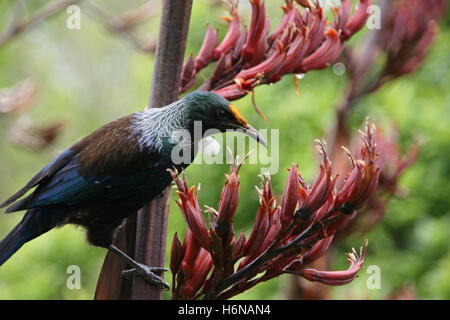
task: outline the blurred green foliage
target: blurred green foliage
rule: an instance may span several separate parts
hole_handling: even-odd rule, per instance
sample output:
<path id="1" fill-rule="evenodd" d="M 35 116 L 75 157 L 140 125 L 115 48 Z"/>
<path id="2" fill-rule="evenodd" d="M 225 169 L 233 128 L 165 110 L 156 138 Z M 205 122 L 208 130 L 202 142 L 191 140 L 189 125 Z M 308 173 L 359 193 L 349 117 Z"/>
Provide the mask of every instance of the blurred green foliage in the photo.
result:
<path id="1" fill-rule="evenodd" d="M 348 285 L 331 289 L 333 299 L 368 298 L 383 299 L 407 285 L 413 288 L 419 299 L 450 299 L 450 147 L 450 92 L 447 87 L 450 82 L 450 20 L 448 16 L 423 66 L 415 74 L 391 83 L 362 102 L 352 115 L 352 129 L 360 128 L 366 115 L 371 115 L 379 126 L 388 126 L 392 121 L 399 127 L 404 149 L 418 135 L 424 143 L 417 163 L 403 175 L 399 185 L 409 192 L 407 199 L 392 199 L 383 222 L 366 235 L 369 240 L 368 256 L 359 278 Z M 8 131 L 20 114 L 0 115 L 0 199 L 5 199 L 19 188 L 37 171 L 72 143 L 105 123 L 123 115 L 141 110 L 146 105 L 152 73 L 153 57 L 138 51 L 127 41 L 106 31 L 104 27 L 85 13 L 82 6 L 82 30 L 67 30 L 65 22 L 67 15 L 64 11 L 57 16 L 42 23 L 0 48 L 0 89 L 30 76 L 38 85 L 36 102 L 25 114 L 38 124 L 58 120 L 65 121 L 63 133 L 51 147 L 40 152 L 28 150 L 12 144 L 8 138 Z M 340 97 L 340 90 L 346 78 L 334 74 L 331 69 L 309 73 L 299 82 L 301 93 L 297 96 L 291 77 L 286 77 L 275 85 L 256 88 L 256 102 L 268 119 L 266 123 L 254 112 L 250 97 L 234 102 L 256 128 L 280 128 L 279 172 L 272 177 L 275 191 L 281 194 L 287 177 L 286 169 L 292 162 L 297 163 L 306 181 L 313 182 L 318 164 L 312 141 L 317 138 L 326 138 L 334 123 L 334 108 Z M 0 270 L 0 299 L 92 299 L 106 250 L 87 245 L 82 228 L 67 226 L 52 231 L 25 245 Z M 228 165 L 193 164 L 187 170 L 189 184 L 202 184 L 199 199 L 201 205 L 217 206 Z M 235 220 L 236 232 L 251 229 L 258 202 L 254 186 L 259 184 L 260 165 L 247 164 L 241 170 L 241 186 L 240 201 Z M 187 51 L 197 53 L 202 41 L 207 21 L 220 29 L 222 37 L 227 25 L 218 18 L 227 14 L 222 5 L 214 6 L 208 1 L 194 1 Z M 290 277 L 282 277 L 257 287 L 237 297 L 248 299 L 284 299 Z M 363 244 L 363 237 L 355 234 L 340 245 L 335 258 L 335 268 L 347 269 L 344 252 Z M 186 227 L 176 204 L 172 199 L 169 227 L 169 243 L 174 233 L 184 234 Z M 367 269 L 371 264 L 381 267 L 381 290 L 369 290 L 366 285 Z M 104 1 L 95 2 L 112 13 L 119 13 L 144 1 Z M 81 289 L 70 290 L 66 287 L 67 269 L 72 264 L 81 268 Z M 0 237 L 4 237 L 21 218 L 21 213 L 1 216 Z M 10 20 L 12 1 L 1 1 L 0 6 L 0 27 L 4 29 Z M 281 17 L 280 3 L 271 2 L 267 5 L 273 28 Z M 139 28 L 156 36 L 159 22 L 156 16 Z M 246 1 L 242 1 L 240 9 L 247 22 L 250 11 Z M 27 1 L 27 10 L 32 10 L 46 1 Z"/>

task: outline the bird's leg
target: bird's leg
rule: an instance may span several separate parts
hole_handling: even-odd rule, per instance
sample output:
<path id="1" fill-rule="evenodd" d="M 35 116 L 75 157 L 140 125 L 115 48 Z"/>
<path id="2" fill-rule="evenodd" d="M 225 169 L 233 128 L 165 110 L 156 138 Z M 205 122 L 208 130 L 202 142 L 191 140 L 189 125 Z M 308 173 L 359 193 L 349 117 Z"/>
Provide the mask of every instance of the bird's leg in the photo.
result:
<path id="1" fill-rule="evenodd" d="M 162 267 L 149 267 L 143 264 L 137 262 L 130 257 L 125 253 L 115 246 L 111 244 L 108 249 L 120 257 L 133 267 L 133 268 L 129 270 L 125 270 L 122 272 L 123 276 L 128 277 L 135 275 L 141 276 L 147 281 L 155 285 L 157 285 L 165 289 L 169 290 L 170 288 L 169 284 L 163 280 L 164 279 L 158 276 L 153 272 L 163 272 L 169 269 Z"/>

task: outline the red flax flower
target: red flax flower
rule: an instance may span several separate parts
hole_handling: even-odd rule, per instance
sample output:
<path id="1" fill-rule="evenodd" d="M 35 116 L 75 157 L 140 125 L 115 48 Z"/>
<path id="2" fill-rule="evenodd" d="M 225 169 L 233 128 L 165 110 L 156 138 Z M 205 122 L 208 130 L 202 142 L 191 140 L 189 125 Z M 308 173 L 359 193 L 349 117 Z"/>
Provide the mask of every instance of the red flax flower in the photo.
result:
<path id="1" fill-rule="evenodd" d="M 186 222 L 194 233 L 194 236 L 199 245 L 200 245 L 207 250 L 210 244 L 209 237 L 207 233 L 206 225 L 203 219 L 202 212 L 199 206 L 197 199 L 197 193 L 194 194 L 195 190 L 195 186 L 188 189 L 186 177 L 185 176 L 183 181 L 179 180 L 175 180 L 177 184 L 178 189 L 177 193 L 179 197 L 180 201 L 176 201 L 179 206 Z M 169 169 L 173 177 L 178 174 L 177 173 Z"/>
<path id="2" fill-rule="evenodd" d="M 375 166 L 375 161 L 377 157 L 375 147 L 375 142 L 374 129 L 370 130 L 368 129 L 366 134 L 361 132 L 361 136 L 364 144 L 361 149 L 359 159 L 355 160 L 349 153 L 353 168 L 343 187 L 336 196 L 335 207 L 347 214 L 352 214 L 354 210 L 358 209 L 362 206 L 364 202 L 372 196 L 376 189 L 378 179 L 380 171 L 378 167 Z M 377 179 L 372 179 L 374 175 Z"/>
<path id="3" fill-rule="evenodd" d="M 369 199 L 359 213 L 350 219 L 347 226 L 340 232 L 340 236 L 344 236 L 351 232 L 357 231 L 362 233 L 366 233 L 376 225 L 384 216 L 387 205 L 391 197 L 394 195 L 401 197 L 406 193 L 398 187 L 398 181 L 403 172 L 414 163 L 417 159 L 419 152 L 420 145 L 416 142 L 410 146 L 404 155 L 401 151 L 401 147 L 399 143 L 398 132 L 396 128 L 392 127 L 389 133 L 379 130 L 377 132 L 377 148 L 380 152 L 380 156 L 377 162 L 380 173 L 379 182 L 376 193 Z M 359 141 L 354 142 L 359 144 Z"/>
<path id="4" fill-rule="evenodd" d="M 384 71 L 386 77 L 396 77 L 414 72 L 420 65 L 426 53 L 434 38 L 436 31 L 436 21 L 440 19 L 445 13 L 447 4 L 445 0 L 403 0 L 396 3 L 390 12 L 386 12 L 382 24 L 379 37 L 379 43 L 381 50 L 387 53 L 386 65 Z"/>
<path id="5" fill-rule="evenodd" d="M 182 246 L 176 233 L 174 236 L 172 244 L 170 268 L 173 276 L 173 281 L 174 285 L 172 289 L 173 299 L 192 297 L 201 287 L 205 281 L 206 277 L 212 266 L 212 259 L 210 253 L 200 246 L 198 242 L 194 236 L 192 231 L 188 227 Z"/>
<path id="6" fill-rule="evenodd" d="M 348 261 L 350 265 L 348 269 L 344 271 L 321 271 L 314 269 L 310 269 L 290 270 L 289 267 L 285 268 L 284 272 L 289 273 L 296 274 L 310 281 L 323 283 L 327 285 L 342 285 L 347 284 L 354 280 L 357 276 L 358 271 L 360 270 L 364 262 L 365 257 L 367 249 L 367 239 L 365 249 L 363 254 L 363 249 L 361 246 L 359 254 L 353 248 L 352 253 L 347 253 Z"/>
<path id="7" fill-rule="evenodd" d="M 375 91 L 391 80 L 412 73 L 420 67 L 436 34 L 438 21 L 444 16 L 447 8 L 447 0 L 400 0 L 396 1 L 386 1 L 382 9 L 381 29 L 372 31 L 373 35 L 370 41 L 351 49 L 346 47 L 344 57 L 348 66 L 351 83 L 347 99 L 352 103 L 365 95 Z M 383 60 L 381 68 L 375 66 L 377 59 Z"/>
<path id="8" fill-rule="evenodd" d="M 337 108 L 337 120 L 335 136 L 345 143 L 349 136 L 347 121 L 351 111 L 356 108 L 363 99 L 380 88 L 388 82 L 413 72 L 421 65 L 435 36 L 438 22 L 445 14 L 448 4 L 447 0 L 400 0 L 396 1 L 384 1 L 381 7 L 381 29 L 372 31 L 370 37 L 353 48 L 346 47 L 342 57 L 348 68 L 349 81 L 344 90 L 345 97 Z M 412 146 L 407 156 L 402 158 L 396 136 L 383 135 L 379 133 L 377 137 L 378 146 L 381 156 L 377 164 L 380 169 L 380 181 L 378 190 L 359 214 L 348 219 L 348 223 L 352 222 L 352 229 L 341 230 L 340 236 L 346 236 L 350 232 L 355 230 L 366 232 L 383 218 L 385 210 L 390 198 L 397 190 L 397 182 L 403 171 L 415 161 L 418 151 L 417 146 Z M 354 168 L 360 166 L 357 161 L 352 161 Z M 351 206 L 342 203 L 351 211 Z M 357 170 L 352 173 L 357 176 Z M 335 157 L 335 161 L 341 161 Z"/>
<path id="9" fill-rule="evenodd" d="M 202 296 L 208 299 L 228 299 L 262 282 L 286 273 L 293 273 L 311 281 L 317 281 L 330 285 L 343 285 L 355 279 L 364 262 L 367 248 L 347 254 L 351 266 L 345 271 L 320 271 L 306 268 L 328 250 L 336 232 L 346 225 L 350 218 L 355 216 L 357 211 L 372 195 L 377 185 L 380 171 L 377 165 L 377 152 L 375 140 L 375 127 L 367 122 L 365 133 L 361 132 L 362 142 L 360 152 L 356 155 L 349 155 L 353 165 L 342 187 L 337 190 L 335 185 L 336 177 L 332 176 L 331 164 L 323 143 L 318 142 L 318 149 L 322 156 L 319 173 L 312 186 L 306 185 L 296 166 L 291 166 L 281 202 L 277 203 L 272 191 L 270 176 L 262 176 L 262 183 L 258 191 L 260 199 L 253 228 L 248 239 L 242 231 L 237 240 L 234 232 L 233 217 L 237 209 L 239 190 L 239 170 L 242 164 L 237 161 L 232 165 L 230 174 L 226 176 L 226 181 L 221 194 L 218 210 L 209 208 L 211 216 L 208 229 L 204 220 L 193 188 L 188 188 L 185 175 L 182 179 L 174 172 L 171 172 L 178 187 L 179 205 L 188 227 L 183 244 L 174 236 L 170 265 L 173 276 L 173 297 L 177 299 L 194 299 Z"/>
<path id="10" fill-rule="evenodd" d="M 297 74 L 325 68 L 338 57 L 343 49 L 344 42 L 361 29 L 367 20 L 368 16 L 367 9 L 370 5 L 371 0 L 359 0 L 355 11 L 352 16 L 352 2 L 348 0 L 343 0 L 341 6 L 333 8 L 334 21 L 328 21 L 321 6 L 319 1 L 300 1 L 286 0 L 286 5 L 282 7 L 284 15 L 280 23 L 270 35 L 270 19 L 266 15 L 264 0 L 250 0 L 252 11 L 250 24 L 248 28 L 242 25 L 237 11 L 238 1 L 234 1 L 231 5 L 231 18 L 225 18 L 229 23 L 229 30 L 219 46 L 217 32 L 208 24 L 202 46 L 196 58 L 191 55 L 186 61 L 183 68 L 179 92 L 183 93 L 194 85 L 197 73 L 211 63 L 216 62 L 214 70 L 208 80 L 200 86 L 199 90 L 213 91 L 229 100 L 238 99 L 253 91 L 256 86 L 263 84 L 271 84 L 278 81 L 286 74 Z"/>
<path id="11" fill-rule="evenodd" d="M 225 185 L 222 191 L 219 204 L 218 215 L 218 224 L 231 224 L 233 220 L 233 217 L 237 208 L 239 196 L 239 177 L 238 172 L 241 165 L 232 166 L 230 175 L 226 175 L 226 180 Z"/>

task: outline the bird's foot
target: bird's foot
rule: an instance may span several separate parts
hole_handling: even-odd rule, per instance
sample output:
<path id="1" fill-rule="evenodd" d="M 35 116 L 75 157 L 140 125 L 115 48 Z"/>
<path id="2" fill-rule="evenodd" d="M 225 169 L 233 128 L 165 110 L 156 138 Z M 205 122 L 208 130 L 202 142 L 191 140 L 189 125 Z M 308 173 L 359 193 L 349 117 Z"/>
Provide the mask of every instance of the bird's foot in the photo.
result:
<path id="1" fill-rule="evenodd" d="M 168 268 L 158 267 L 149 267 L 143 264 L 137 263 L 134 268 L 122 271 L 122 275 L 127 278 L 130 278 L 134 276 L 141 276 L 146 281 L 150 283 L 158 286 L 166 290 L 170 290 L 170 285 L 161 277 L 157 276 L 154 272 L 161 272 L 168 271 Z"/>
<path id="2" fill-rule="evenodd" d="M 134 260 L 125 253 L 113 245 L 109 245 L 109 250 L 122 258 L 129 265 L 133 266 L 133 268 L 122 272 L 122 275 L 126 277 L 138 276 L 142 276 L 144 280 L 150 283 L 158 286 L 164 289 L 169 290 L 170 288 L 169 284 L 161 277 L 157 276 L 154 272 L 161 272 L 168 271 L 168 269 L 163 267 L 149 267 L 145 265 Z"/>

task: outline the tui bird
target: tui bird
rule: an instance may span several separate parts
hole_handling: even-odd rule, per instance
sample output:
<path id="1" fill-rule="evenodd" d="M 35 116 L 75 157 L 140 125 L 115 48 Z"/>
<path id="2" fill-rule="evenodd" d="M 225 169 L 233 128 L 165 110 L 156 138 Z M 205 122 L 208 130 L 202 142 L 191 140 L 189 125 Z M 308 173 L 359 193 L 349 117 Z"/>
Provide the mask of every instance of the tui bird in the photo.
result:
<path id="1" fill-rule="evenodd" d="M 79 141 L 63 152 L 34 176 L 25 186 L 0 205 L 0 209 L 8 206 L 5 213 L 27 210 L 22 220 L 0 243 L 0 266 L 12 256 L 22 245 L 55 227 L 69 223 L 84 226 L 87 230 L 87 239 L 90 244 L 107 248 L 131 264 L 137 272 L 150 282 L 165 287 L 166 283 L 152 272 L 153 269 L 136 262 L 112 244 L 114 233 L 128 215 L 142 207 L 162 192 L 171 183 L 172 178 L 167 168 L 181 170 L 188 166 L 195 156 L 198 144 L 206 130 L 215 128 L 222 132 L 231 129 L 241 129 L 246 134 L 267 147 L 263 138 L 241 115 L 236 107 L 219 95 L 209 92 L 193 92 L 176 102 L 161 108 L 152 108 L 120 118 L 105 125 Z M 181 162 L 172 160 L 172 151 L 178 142 L 173 136 L 179 129 L 189 133 L 191 138 L 188 149 L 181 150 L 188 153 L 189 161 Z M 201 120 L 202 135 L 194 134 L 194 124 Z M 22 198 L 27 192 L 34 188 L 33 192 L 26 197 Z"/>

